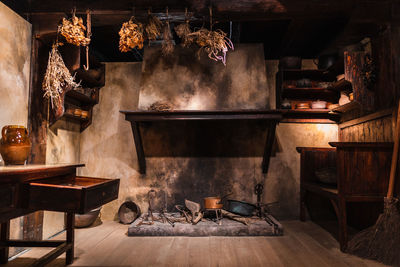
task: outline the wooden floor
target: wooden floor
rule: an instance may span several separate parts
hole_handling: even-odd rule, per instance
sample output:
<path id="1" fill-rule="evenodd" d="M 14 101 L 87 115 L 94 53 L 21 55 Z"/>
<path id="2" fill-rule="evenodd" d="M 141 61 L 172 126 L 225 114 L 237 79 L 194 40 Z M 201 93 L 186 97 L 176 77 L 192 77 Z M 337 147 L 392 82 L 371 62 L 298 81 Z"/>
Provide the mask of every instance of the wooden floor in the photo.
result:
<path id="1" fill-rule="evenodd" d="M 311 222 L 289 221 L 284 221 L 285 236 L 279 237 L 130 237 L 126 235 L 128 226 L 113 222 L 104 222 L 98 226 L 90 228 L 76 230 L 75 261 L 72 266 L 206 266 L 318 266 L 385 266 L 373 261 L 363 260 L 356 257 L 341 253 L 338 248 L 338 243 L 330 234 Z M 49 249 L 35 248 L 2 266 L 26 266 L 36 258 L 47 253 Z M 64 266 L 65 254 L 64 254 L 47 266 Z"/>

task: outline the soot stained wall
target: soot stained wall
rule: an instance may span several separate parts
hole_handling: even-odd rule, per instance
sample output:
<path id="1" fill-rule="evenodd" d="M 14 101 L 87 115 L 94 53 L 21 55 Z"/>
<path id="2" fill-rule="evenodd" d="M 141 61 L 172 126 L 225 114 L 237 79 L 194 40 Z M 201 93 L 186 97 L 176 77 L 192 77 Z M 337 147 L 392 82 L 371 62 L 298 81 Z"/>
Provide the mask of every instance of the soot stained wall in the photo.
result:
<path id="1" fill-rule="evenodd" d="M 177 47 L 172 55 L 166 58 L 162 56 L 160 48 L 154 47 L 145 49 L 142 71 L 140 96 L 139 101 L 139 109 L 147 109 L 153 102 L 162 101 L 170 103 L 176 110 L 207 110 L 230 109 L 269 109 L 269 94 L 265 72 L 265 65 L 263 48 L 262 44 L 241 44 L 236 46 L 236 50 L 227 52 L 227 66 L 209 59 L 205 53 L 200 53 L 200 59 L 196 49 Z"/>

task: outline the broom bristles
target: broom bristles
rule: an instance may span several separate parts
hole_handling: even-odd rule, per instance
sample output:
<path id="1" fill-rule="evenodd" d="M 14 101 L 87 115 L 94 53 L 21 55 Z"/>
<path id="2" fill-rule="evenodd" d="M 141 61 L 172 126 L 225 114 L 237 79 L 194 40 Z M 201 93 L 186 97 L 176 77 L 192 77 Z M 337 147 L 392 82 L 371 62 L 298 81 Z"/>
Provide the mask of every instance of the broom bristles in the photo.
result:
<path id="1" fill-rule="evenodd" d="M 379 217 L 375 225 L 362 231 L 354 236 L 354 238 L 348 242 L 347 252 L 364 258 L 373 259 L 389 265 L 400 266 L 400 223 L 399 200 L 395 198 L 388 199 L 385 199 L 385 205 L 384 212 Z"/>

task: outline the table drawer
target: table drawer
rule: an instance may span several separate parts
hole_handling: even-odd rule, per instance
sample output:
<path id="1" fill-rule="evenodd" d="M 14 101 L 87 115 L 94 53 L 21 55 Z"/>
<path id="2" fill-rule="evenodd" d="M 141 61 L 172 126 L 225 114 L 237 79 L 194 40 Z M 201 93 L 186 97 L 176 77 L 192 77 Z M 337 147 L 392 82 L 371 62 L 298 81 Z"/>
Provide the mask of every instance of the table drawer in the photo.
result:
<path id="1" fill-rule="evenodd" d="M 26 184 L 28 196 L 26 199 L 26 206 L 29 208 L 64 212 L 85 213 L 91 210 L 118 198 L 119 186 L 119 179 L 109 179 L 85 177 L 62 177 L 64 178 L 47 179 L 39 180 Z"/>

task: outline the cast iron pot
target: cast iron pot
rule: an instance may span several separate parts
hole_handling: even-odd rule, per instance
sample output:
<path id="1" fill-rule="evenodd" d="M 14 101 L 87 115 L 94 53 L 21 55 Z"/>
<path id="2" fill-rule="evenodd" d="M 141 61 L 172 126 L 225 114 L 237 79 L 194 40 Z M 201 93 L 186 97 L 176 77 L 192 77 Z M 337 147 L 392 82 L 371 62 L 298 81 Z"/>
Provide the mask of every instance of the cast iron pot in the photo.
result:
<path id="1" fill-rule="evenodd" d="M 289 56 L 288 56 L 280 59 L 279 66 L 280 69 L 301 69 L 301 65 L 302 61 L 301 57 Z"/>
<path id="2" fill-rule="evenodd" d="M 334 65 L 338 58 L 338 55 L 336 54 L 330 54 L 326 55 L 322 55 L 318 57 L 318 61 L 317 66 L 319 70 L 327 69 L 333 65 Z"/>
<path id="3" fill-rule="evenodd" d="M 254 211 L 256 208 L 256 206 L 252 204 L 246 202 L 235 200 L 228 200 L 228 211 L 232 213 L 238 214 L 244 216 L 252 216 Z"/>

